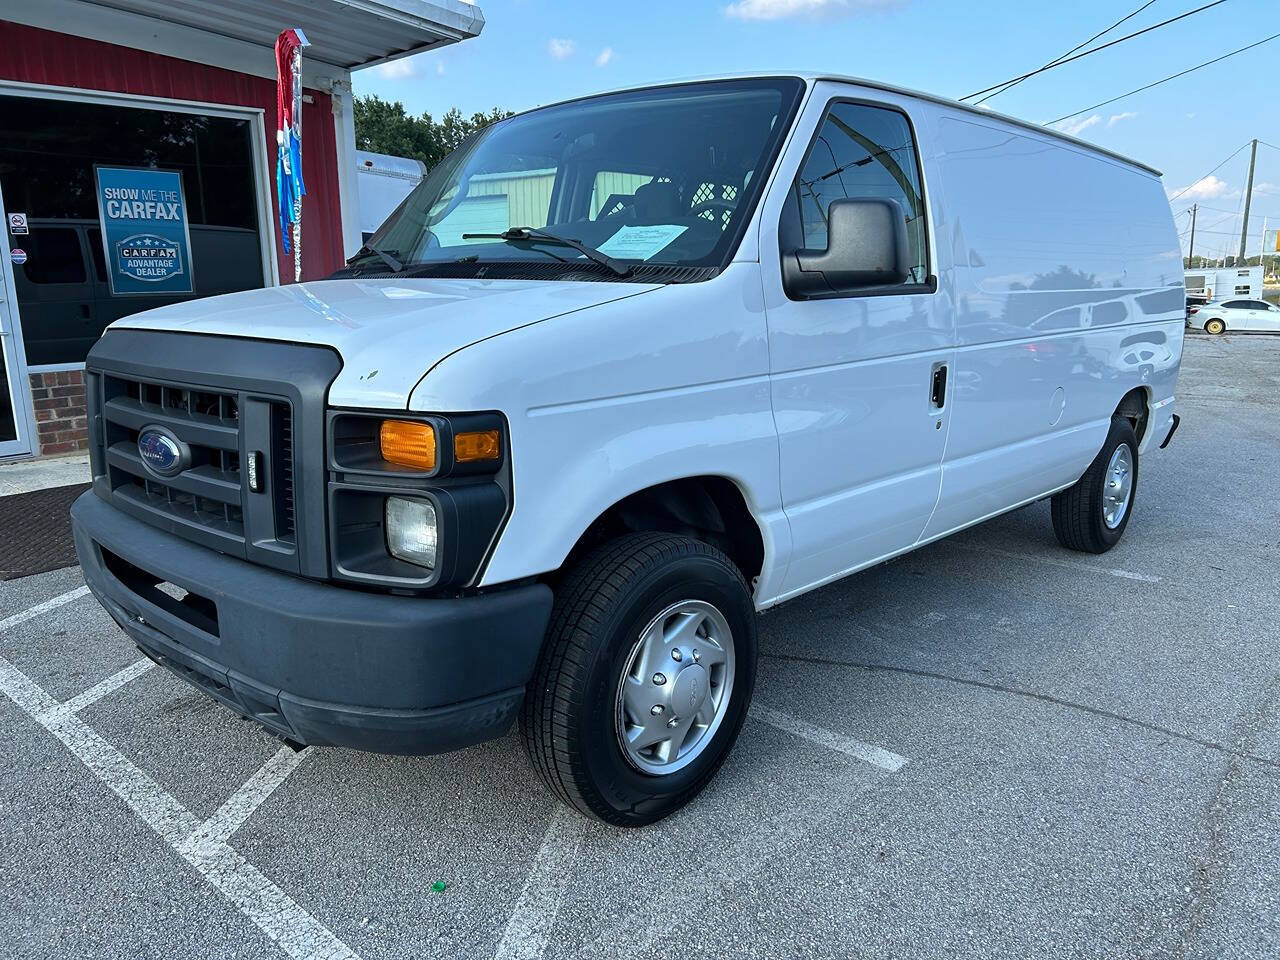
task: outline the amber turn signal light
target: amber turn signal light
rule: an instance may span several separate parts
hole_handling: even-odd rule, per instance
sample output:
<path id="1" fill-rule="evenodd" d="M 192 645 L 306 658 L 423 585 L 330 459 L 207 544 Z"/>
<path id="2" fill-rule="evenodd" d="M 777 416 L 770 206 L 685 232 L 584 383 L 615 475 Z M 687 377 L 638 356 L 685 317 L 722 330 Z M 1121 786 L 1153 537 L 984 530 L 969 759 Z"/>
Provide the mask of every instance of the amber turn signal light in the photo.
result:
<path id="1" fill-rule="evenodd" d="M 382 458 L 388 462 L 424 471 L 433 470 L 436 464 L 436 436 L 434 428 L 429 424 L 396 420 L 382 421 L 380 432 L 380 449 Z"/>
<path id="2" fill-rule="evenodd" d="M 500 434 L 498 430 L 460 432 L 454 438 L 454 455 L 457 463 L 500 460 L 501 456 Z"/>

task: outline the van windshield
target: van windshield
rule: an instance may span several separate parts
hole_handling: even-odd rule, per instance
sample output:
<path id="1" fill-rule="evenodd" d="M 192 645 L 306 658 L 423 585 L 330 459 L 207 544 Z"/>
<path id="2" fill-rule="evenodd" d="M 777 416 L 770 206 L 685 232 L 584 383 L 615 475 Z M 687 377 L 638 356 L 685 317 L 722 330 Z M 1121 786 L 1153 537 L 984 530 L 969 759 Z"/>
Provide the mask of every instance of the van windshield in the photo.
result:
<path id="1" fill-rule="evenodd" d="M 794 77 L 702 82 L 604 95 L 531 111 L 499 122 L 480 132 L 439 163 L 352 260 L 347 274 L 384 273 L 398 264 L 414 275 L 604 279 L 641 278 L 648 281 L 706 278 L 728 262 L 752 213 L 762 184 L 799 102 L 803 84 Z"/>

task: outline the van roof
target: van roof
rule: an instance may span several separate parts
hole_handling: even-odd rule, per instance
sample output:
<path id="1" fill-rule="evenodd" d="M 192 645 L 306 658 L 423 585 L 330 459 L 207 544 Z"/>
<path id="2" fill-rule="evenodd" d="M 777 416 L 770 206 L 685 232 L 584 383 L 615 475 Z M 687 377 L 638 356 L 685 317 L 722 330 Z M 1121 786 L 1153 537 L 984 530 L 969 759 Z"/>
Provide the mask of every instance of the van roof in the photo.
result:
<path id="1" fill-rule="evenodd" d="M 794 77 L 810 84 L 821 81 L 847 83 L 916 98 L 1003 122 L 1058 139 L 1129 165 L 1157 177 L 1162 177 L 1162 171 L 1146 163 L 1052 128 L 985 108 L 975 106 L 945 97 L 876 80 L 834 73 L 797 71 L 764 71 L 676 78 L 650 83 L 603 90 L 539 106 L 552 106 L 602 95 L 687 83 L 775 77 Z"/>

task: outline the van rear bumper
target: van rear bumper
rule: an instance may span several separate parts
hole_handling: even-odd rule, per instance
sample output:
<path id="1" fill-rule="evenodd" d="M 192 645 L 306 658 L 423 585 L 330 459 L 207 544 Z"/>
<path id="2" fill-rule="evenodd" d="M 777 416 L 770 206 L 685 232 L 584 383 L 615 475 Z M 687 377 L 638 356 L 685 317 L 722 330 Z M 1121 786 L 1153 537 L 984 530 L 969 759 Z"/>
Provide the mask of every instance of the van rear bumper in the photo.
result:
<path id="1" fill-rule="evenodd" d="M 220 554 L 166 533 L 125 514 L 88 492 L 78 499 L 71 510 L 75 544 L 88 586 L 103 606 L 144 653 L 242 715 L 255 720 L 279 736 L 302 744 L 343 746 L 384 753 L 423 754 L 451 751 L 503 735 L 510 727 L 531 677 L 550 615 L 553 594 L 544 584 L 534 584 L 463 598 L 422 598 L 371 593 L 298 578 Z"/>

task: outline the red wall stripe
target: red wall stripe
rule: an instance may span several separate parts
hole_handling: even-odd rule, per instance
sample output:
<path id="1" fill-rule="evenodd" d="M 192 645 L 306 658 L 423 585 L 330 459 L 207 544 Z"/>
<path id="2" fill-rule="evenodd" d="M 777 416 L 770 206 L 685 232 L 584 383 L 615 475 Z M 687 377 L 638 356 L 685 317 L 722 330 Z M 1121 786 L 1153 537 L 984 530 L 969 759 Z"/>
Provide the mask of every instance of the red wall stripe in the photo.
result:
<path id="1" fill-rule="evenodd" d="M 274 199 L 276 83 L 272 80 L 107 43 L 0 20 L 0 79 L 22 82 L 263 109 L 266 129 L 266 168 L 272 199 L 271 222 L 282 282 L 293 281 L 292 254 L 286 256 L 280 249 Z M 330 94 L 307 88 L 313 102 L 303 106 L 303 176 L 308 189 L 303 208 L 303 279 L 321 279 L 338 269 L 344 262 L 338 180 L 337 146 Z M 264 66 L 274 66 L 273 52 L 263 49 Z"/>

